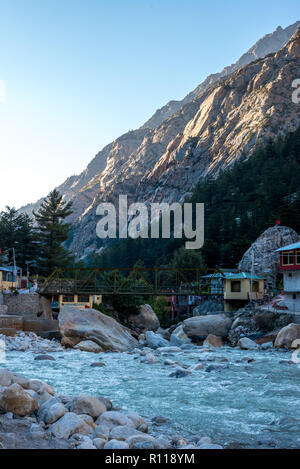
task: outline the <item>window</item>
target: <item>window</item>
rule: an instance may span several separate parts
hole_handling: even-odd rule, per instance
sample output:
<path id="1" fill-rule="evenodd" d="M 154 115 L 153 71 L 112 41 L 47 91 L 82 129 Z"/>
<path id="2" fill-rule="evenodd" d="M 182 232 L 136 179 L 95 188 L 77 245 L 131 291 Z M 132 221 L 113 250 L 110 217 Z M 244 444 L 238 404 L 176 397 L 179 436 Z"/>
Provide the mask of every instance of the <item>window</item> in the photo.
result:
<path id="1" fill-rule="evenodd" d="M 293 265 L 294 263 L 294 251 L 286 251 L 282 253 L 282 265 Z"/>
<path id="2" fill-rule="evenodd" d="M 241 282 L 239 281 L 231 281 L 231 292 L 241 292 Z"/>
<path id="3" fill-rule="evenodd" d="M 78 295 L 78 303 L 89 303 L 89 295 Z"/>
<path id="4" fill-rule="evenodd" d="M 64 295 L 63 298 L 63 302 L 66 303 L 73 303 L 74 301 L 74 295 Z"/>
<path id="5" fill-rule="evenodd" d="M 296 253 L 296 264 L 300 264 L 300 250 L 297 250 Z"/>
<path id="6" fill-rule="evenodd" d="M 293 300 L 296 300 L 296 294 L 294 292 L 293 296 Z"/>

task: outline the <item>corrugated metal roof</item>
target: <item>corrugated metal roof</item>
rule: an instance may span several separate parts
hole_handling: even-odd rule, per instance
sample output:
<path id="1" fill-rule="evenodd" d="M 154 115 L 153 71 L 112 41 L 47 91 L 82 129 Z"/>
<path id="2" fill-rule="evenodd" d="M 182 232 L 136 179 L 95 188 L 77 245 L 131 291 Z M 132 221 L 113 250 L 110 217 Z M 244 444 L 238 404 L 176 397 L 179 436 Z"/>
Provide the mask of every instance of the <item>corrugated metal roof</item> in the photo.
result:
<path id="1" fill-rule="evenodd" d="M 223 275 L 219 273 L 217 274 L 212 274 L 201 277 L 202 278 L 214 278 L 235 279 L 251 279 L 251 273 L 245 272 L 234 273 L 228 272 L 224 272 L 224 276 L 221 276 Z M 264 280 L 264 278 L 254 275 L 253 275 L 252 279 L 257 280 Z"/>
<path id="2" fill-rule="evenodd" d="M 275 252 L 278 252 L 287 250 L 300 249 L 300 242 L 296 242 L 298 243 L 294 243 L 283 247 L 276 250 Z"/>

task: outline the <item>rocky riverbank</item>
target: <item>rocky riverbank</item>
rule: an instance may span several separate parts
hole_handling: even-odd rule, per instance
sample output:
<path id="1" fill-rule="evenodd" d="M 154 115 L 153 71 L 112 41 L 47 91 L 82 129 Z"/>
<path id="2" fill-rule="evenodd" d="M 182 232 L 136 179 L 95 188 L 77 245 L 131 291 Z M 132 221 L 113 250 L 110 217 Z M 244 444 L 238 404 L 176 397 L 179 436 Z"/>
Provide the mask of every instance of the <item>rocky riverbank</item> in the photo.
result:
<path id="1" fill-rule="evenodd" d="M 40 448 L 63 449 L 160 449 L 170 448 L 201 449 L 222 449 L 221 445 L 214 444 L 210 437 L 198 435 L 189 440 L 175 434 L 172 439 L 162 434 L 153 436 L 148 432 L 149 424 L 146 420 L 135 412 L 131 411 L 123 412 L 113 406 L 110 400 L 102 396 L 93 396 L 84 394 L 74 397 L 56 394 L 53 387 L 39 380 L 30 380 L 19 374 L 13 373 L 3 368 L 0 372 L 0 449 Z M 157 427 L 168 421 L 163 416 L 154 416 L 150 424 Z"/>
<path id="2" fill-rule="evenodd" d="M 299 367 L 294 356 L 300 334 L 300 325 L 290 324 L 271 334 L 264 335 L 255 329 L 259 323 L 251 311 L 245 318 L 251 326 L 251 333 L 240 326 L 241 312 L 234 319 L 225 314 L 215 314 L 194 317 L 168 329 L 147 330 L 132 337 L 129 330 L 112 319 L 92 310 L 77 323 L 71 320 L 69 312 L 63 318 L 63 346 L 59 341 L 43 339 L 33 333 L 20 332 L 13 337 L 0 336 L 4 346 L 0 369 L 0 441 L 3 448 L 19 448 L 154 449 L 177 448 L 193 449 L 252 448 L 262 447 L 300 448 L 300 418 L 297 419 L 299 390 L 295 384 L 299 378 Z M 281 317 L 276 317 L 272 325 L 283 325 Z M 267 329 L 271 318 L 267 319 L 260 327 Z M 106 337 L 100 326 L 105 320 Z M 89 341 L 87 349 L 81 345 Z M 232 330 L 234 339 L 230 346 Z"/>

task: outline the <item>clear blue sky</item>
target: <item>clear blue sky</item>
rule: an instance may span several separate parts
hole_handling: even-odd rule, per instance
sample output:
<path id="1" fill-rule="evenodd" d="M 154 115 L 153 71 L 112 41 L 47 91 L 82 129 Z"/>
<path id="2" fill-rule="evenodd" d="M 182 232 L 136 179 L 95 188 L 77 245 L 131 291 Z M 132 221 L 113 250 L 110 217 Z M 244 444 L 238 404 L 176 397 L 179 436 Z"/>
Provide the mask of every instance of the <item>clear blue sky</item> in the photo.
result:
<path id="1" fill-rule="evenodd" d="M 0 209 L 8 204 L 18 206 L 38 199 L 69 176 L 81 172 L 92 158 L 103 146 L 130 129 L 137 128 L 152 115 L 155 110 L 171 99 L 180 99 L 195 87 L 210 73 L 219 71 L 225 66 L 233 62 L 264 34 L 271 32 L 279 25 L 284 27 L 300 19 L 299 0 L 273 1 L 255 0 L 243 2 L 238 1 L 166 0 L 0 0 L 0 102 L 0 150 L 1 160 Z M 5 83 L 5 103 L 3 89 Z"/>

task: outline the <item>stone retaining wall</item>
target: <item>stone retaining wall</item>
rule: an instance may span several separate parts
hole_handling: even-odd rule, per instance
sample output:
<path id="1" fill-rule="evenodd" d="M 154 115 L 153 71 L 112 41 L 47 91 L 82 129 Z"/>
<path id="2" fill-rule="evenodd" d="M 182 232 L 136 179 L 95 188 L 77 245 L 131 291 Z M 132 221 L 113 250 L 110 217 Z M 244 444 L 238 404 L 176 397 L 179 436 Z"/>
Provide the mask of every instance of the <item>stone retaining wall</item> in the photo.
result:
<path id="1" fill-rule="evenodd" d="M 30 319 L 35 320 L 39 319 L 52 320 L 52 312 L 50 302 L 48 299 L 42 296 L 37 293 L 21 294 L 17 294 L 5 293 L 3 297 L 4 304 L 9 308 L 7 314 L 18 315 L 22 316 L 25 319 Z"/>

